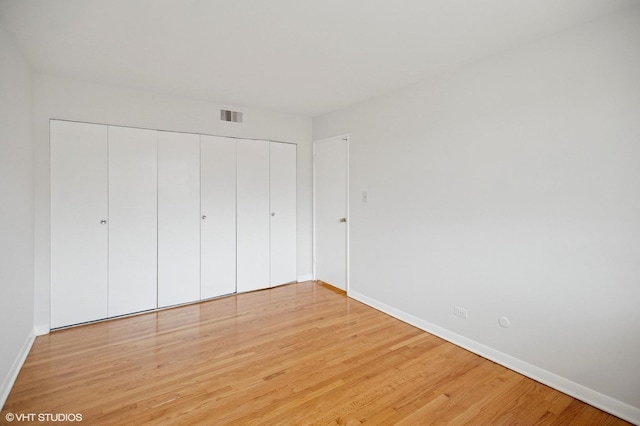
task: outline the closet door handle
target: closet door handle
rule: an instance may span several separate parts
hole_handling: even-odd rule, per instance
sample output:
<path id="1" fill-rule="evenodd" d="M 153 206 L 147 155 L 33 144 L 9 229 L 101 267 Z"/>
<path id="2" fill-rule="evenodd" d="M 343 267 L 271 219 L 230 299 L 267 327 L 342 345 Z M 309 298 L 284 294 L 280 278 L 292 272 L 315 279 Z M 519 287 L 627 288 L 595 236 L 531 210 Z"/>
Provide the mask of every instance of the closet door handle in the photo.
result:
<path id="1" fill-rule="evenodd" d="M 107 223 L 107 221 L 103 219 L 104 220 L 99 221 L 101 222 L 99 223 L 103 225 Z"/>
<path id="2" fill-rule="evenodd" d="M 205 220 L 207 216 L 206 215 L 202 215 L 202 220 Z"/>

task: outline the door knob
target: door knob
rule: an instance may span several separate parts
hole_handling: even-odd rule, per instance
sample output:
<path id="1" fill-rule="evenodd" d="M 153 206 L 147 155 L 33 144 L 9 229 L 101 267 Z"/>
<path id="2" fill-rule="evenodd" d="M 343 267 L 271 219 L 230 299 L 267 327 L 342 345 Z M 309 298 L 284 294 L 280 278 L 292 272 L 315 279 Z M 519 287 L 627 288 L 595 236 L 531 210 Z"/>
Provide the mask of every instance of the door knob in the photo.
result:
<path id="1" fill-rule="evenodd" d="M 347 222 L 347 218 L 341 218 L 340 221 L 341 223 L 345 223 Z"/>
<path id="2" fill-rule="evenodd" d="M 272 212 L 271 215 L 272 217 L 275 216 L 275 212 Z"/>
<path id="3" fill-rule="evenodd" d="M 202 219 L 205 220 L 207 216 L 206 215 L 202 215 Z"/>
<path id="4" fill-rule="evenodd" d="M 107 223 L 107 221 L 103 219 L 104 220 L 99 221 L 101 222 L 99 223 L 103 225 Z"/>

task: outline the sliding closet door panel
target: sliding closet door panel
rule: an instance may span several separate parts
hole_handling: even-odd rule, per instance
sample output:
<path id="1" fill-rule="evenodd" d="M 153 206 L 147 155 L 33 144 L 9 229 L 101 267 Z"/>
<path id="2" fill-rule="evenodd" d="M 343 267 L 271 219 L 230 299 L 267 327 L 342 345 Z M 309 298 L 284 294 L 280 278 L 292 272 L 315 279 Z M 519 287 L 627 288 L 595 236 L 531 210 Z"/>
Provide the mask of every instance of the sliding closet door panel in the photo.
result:
<path id="1" fill-rule="evenodd" d="M 162 307 L 200 300 L 200 206 L 199 135 L 168 132 L 158 132 L 158 306 Z"/>
<path id="2" fill-rule="evenodd" d="M 258 140 L 237 140 L 237 291 L 242 292 L 269 287 L 269 244 L 269 142 Z"/>
<path id="3" fill-rule="evenodd" d="M 297 280 L 296 235 L 296 145 L 270 142 L 270 200 L 271 206 L 270 229 L 270 256 L 271 260 L 270 275 L 270 285 L 274 286 L 292 282 Z"/>
<path id="4" fill-rule="evenodd" d="M 236 292 L 236 139 L 202 135 L 201 141 L 201 298 L 204 299 Z"/>
<path id="5" fill-rule="evenodd" d="M 107 126 L 52 120 L 50 126 L 51 198 L 51 328 L 107 318 L 107 240 L 108 236 L 107 197 Z"/>
<path id="6" fill-rule="evenodd" d="M 110 317 L 157 308 L 157 152 L 156 131 L 121 127 L 109 126 L 109 301 L 108 312 Z"/>

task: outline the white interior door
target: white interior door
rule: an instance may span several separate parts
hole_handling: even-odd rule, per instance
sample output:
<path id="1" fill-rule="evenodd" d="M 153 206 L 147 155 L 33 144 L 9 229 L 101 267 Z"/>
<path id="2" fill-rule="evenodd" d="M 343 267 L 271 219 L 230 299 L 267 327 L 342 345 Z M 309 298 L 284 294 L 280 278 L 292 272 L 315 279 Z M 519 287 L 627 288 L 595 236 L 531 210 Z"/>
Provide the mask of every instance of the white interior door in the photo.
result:
<path id="1" fill-rule="evenodd" d="M 236 292 L 236 139 L 201 135 L 201 285 L 201 298 L 204 299 Z"/>
<path id="2" fill-rule="evenodd" d="M 242 139 L 237 141 L 237 292 L 243 292 L 270 287 L 270 264 L 269 253 L 270 249 L 269 232 L 269 142 L 262 140 L 246 140 Z"/>
<path id="3" fill-rule="evenodd" d="M 51 204 L 51 328 L 55 328 L 100 319 L 107 317 L 107 240 L 108 236 L 107 197 L 107 126 L 52 120 L 50 124 Z"/>
<path id="4" fill-rule="evenodd" d="M 109 238 L 108 313 L 110 317 L 157 308 L 157 150 L 156 131 L 122 127 L 109 126 Z"/>
<path id="5" fill-rule="evenodd" d="M 275 286 L 296 281 L 297 277 L 296 228 L 296 158 L 297 146 L 293 144 L 270 142 L 270 207 L 271 211 L 270 224 L 270 286 Z"/>
<path id="6" fill-rule="evenodd" d="M 200 135 L 158 131 L 157 135 L 158 141 L 158 308 L 200 300 L 200 152 Z"/>
<path id="7" fill-rule="evenodd" d="M 314 235 L 315 279 L 323 281 L 343 290 L 347 290 L 347 216 L 348 184 L 347 177 L 348 155 L 347 140 L 343 136 L 314 142 Z"/>

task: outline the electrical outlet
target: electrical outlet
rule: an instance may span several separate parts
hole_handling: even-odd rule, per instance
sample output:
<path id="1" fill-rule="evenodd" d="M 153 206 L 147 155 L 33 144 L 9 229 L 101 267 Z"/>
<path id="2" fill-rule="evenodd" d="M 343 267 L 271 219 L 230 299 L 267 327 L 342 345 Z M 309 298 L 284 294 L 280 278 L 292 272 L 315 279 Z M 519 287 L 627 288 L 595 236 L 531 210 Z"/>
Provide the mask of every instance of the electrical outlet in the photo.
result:
<path id="1" fill-rule="evenodd" d="M 368 201 L 368 193 L 365 191 L 363 191 L 362 194 L 362 201 L 363 203 L 367 203 Z"/>
<path id="2" fill-rule="evenodd" d="M 468 311 L 462 307 L 456 306 L 454 308 L 454 315 L 466 319 L 468 319 Z"/>

